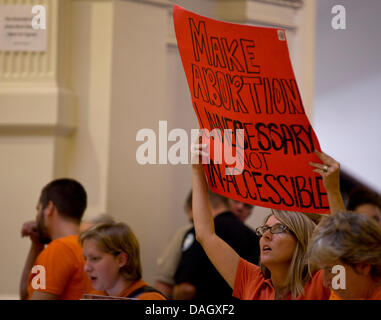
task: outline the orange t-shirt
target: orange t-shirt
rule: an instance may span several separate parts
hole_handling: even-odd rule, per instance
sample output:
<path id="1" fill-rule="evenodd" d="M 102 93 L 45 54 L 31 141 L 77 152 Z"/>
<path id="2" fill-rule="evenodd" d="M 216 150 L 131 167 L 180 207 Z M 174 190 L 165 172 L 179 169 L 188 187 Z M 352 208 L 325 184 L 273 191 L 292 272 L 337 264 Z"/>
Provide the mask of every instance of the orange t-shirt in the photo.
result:
<path id="1" fill-rule="evenodd" d="M 242 300 L 275 300 L 275 290 L 270 279 L 265 278 L 262 273 L 260 267 L 248 262 L 241 258 L 238 266 L 234 285 L 233 296 Z M 323 287 L 323 276 L 322 271 L 318 271 L 314 275 L 307 283 L 304 288 L 304 294 L 296 298 L 296 300 L 328 300 L 330 296 L 330 289 Z M 286 299 L 291 299 L 291 295 L 290 293 Z"/>
<path id="2" fill-rule="evenodd" d="M 134 282 L 117 295 L 117 297 L 123 297 L 123 298 L 127 297 L 136 290 L 140 288 L 149 285 L 143 280 L 141 279 Z M 159 293 L 155 292 L 146 292 L 138 295 L 135 299 L 142 300 L 167 300 L 164 296 Z M 91 294 L 103 296 L 108 296 L 107 292 L 105 291 L 97 291 L 93 290 Z"/>
<path id="3" fill-rule="evenodd" d="M 379 285 L 372 293 L 370 297 L 366 299 L 369 300 L 381 300 L 381 285 Z"/>
<path id="4" fill-rule="evenodd" d="M 332 289 L 330 295 L 329 300 L 342 300 Z"/>
<path id="5" fill-rule="evenodd" d="M 44 267 L 45 273 L 45 288 L 38 288 L 37 291 L 50 293 L 57 295 L 59 300 L 76 300 L 81 298 L 83 294 L 93 290 L 90 280 L 84 270 L 85 262 L 82 252 L 82 248 L 79 242 L 77 235 L 73 235 L 54 240 L 39 254 L 33 266 L 40 266 Z M 30 273 L 28 281 L 28 298 L 30 299 L 34 291 L 32 284 L 33 278 L 36 277 L 42 278 L 43 274 L 40 270 L 35 273 Z M 42 281 L 36 279 L 37 285 L 43 285 Z"/>
<path id="6" fill-rule="evenodd" d="M 366 299 L 361 299 L 362 300 L 381 300 L 381 285 L 380 285 L 372 292 L 371 296 Z M 329 300 L 344 300 L 332 290 L 330 295 Z M 361 300 L 360 299 L 356 299 L 359 300 Z"/>

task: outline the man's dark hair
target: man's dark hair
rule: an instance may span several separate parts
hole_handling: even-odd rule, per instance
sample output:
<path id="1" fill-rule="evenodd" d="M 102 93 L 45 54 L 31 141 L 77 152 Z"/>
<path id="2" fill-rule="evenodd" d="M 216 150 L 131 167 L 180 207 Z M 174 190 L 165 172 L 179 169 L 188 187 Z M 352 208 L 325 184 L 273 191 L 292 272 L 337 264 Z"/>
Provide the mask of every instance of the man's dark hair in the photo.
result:
<path id="1" fill-rule="evenodd" d="M 347 207 L 347 210 L 353 211 L 359 206 L 365 204 L 370 204 L 379 207 L 381 210 L 381 198 L 378 194 L 368 190 L 364 189 L 354 189 L 349 195 L 349 199 Z"/>
<path id="2" fill-rule="evenodd" d="M 71 219 L 77 223 L 80 223 L 85 210 L 87 206 L 87 194 L 83 186 L 78 182 L 72 179 L 66 178 L 54 180 L 48 184 L 42 189 L 40 198 L 40 202 L 43 210 L 48 204 L 50 200 L 57 210 L 60 215 L 65 218 Z"/>

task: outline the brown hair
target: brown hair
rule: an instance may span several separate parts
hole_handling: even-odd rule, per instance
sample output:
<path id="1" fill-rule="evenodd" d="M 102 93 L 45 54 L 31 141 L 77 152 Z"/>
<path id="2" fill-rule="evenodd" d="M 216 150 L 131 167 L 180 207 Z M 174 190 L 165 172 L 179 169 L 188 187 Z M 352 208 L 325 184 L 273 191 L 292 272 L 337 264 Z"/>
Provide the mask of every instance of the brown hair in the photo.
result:
<path id="1" fill-rule="evenodd" d="M 142 276 L 142 270 L 140 258 L 140 250 L 138 241 L 130 227 L 124 223 L 110 224 L 99 224 L 94 226 L 80 234 L 79 239 L 80 243 L 83 245 L 84 241 L 90 239 L 96 240 L 98 249 L 102 251 L 116 256 L 122 252 L 125 252 L 128 256 L 126 264 L 120 268 L 120 272 L 126 280 L 139 280 Z"/>
<path id="2" fill-rule="evenodd" d="M 66 178 L 53 180 L 42 189 L 39 201 L 43 210 L 48 204 L 50 200 L 56 208 L 61 217 L 72 220 L 77 224 L 79 224 L 82 218 L 87 205 L 87 194 L 83 186 L 77 180 Z"/>
<path id="3" fill-rule="evenodd" d="M 321 265 L 327 263 L 332 263 L 338 260 L 351 266 L 361 263 L 366 263 L 372 265 L 371 273 L 372 277 L 376 278 L 381 277 L 381 229 L 377 223 L 368 217 L 354 213 L 348 212 L 339 212 L 323 220 L 314 233 L 309 249 L 310 262 Z"/>

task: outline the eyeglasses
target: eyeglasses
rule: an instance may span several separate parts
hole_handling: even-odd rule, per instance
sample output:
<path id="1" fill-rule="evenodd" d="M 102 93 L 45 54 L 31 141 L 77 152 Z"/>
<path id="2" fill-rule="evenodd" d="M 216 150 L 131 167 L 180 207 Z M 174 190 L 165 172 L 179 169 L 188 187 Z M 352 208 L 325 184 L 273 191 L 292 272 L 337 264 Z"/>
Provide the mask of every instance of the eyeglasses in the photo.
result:
<path id="1" fill-rule="evenodd" d="M 255 229 L 256 233 L 259 237 L 262 237 L 264 233 L 268 230 L 270 230 L 271 233 L 274 234 L 284 233 L 290 230 L 288 227 L 282 224 L 276 224 L 270 227 L 270 226 L 263 225 L 265 226 L 261 226 Z"/>

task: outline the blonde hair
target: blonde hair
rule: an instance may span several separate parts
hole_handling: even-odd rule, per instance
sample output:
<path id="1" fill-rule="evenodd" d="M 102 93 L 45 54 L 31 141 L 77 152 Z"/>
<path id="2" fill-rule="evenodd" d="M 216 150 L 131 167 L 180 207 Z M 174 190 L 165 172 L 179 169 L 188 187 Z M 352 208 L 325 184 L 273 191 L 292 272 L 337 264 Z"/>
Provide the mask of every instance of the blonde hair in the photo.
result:
<path id="1" fill-rule="evenodd" d="M 130 227 L 124 223 L 105 223 L 103 224 L 98 224 L 92 227 L 80 234 L 79 239 L 82 246 L 85 240 L 93 239 L 97 241 L 97 248 L 103 252 L 116 256 L 122 252 L 125 252 L 128 256 L 126 264 L 120 268 L 120 272 L 126 280 L 139 280 L 142 276 L 142 270 L 140 258 L 140 250 L 138 241 Z"/>
<path id="2" fill-rule="evenodd" d="M 304 286 L 311 278 L 311 274 L 316 270 L 314 269 L 310 270 L 306 254 L 308 247 L 308 243 L 316 226 L 313 221 L 302 213 L 288 211 L 272 210 L 272 214 L 266 217 L 264 223 L 272 216 L 274 216 L 283 224 L 287 226 L 297 241 L 293 256 L 288 271 L 285 290 L 291 293 L 292 298 L 294 299 L 304 293 Z M 271 272 L 265 266 L 261 264 L 261 268 L 262 272 L 266 278 L 270 278 Z"/>
<path id="3" fill-rule="evenodd" d="M 377 278 L 381 276 L 381 229 L 375 221 L 366 216 L 350 212 L 340 212 L 324 219 L 315 231 L 308 250 L 310 262 L 320 265 L 333 263 L 340 261 L 351 266 L 354 266 L 360 263 L 366 263 L 372 265 L 371 273 L 372 277 Z"/>

